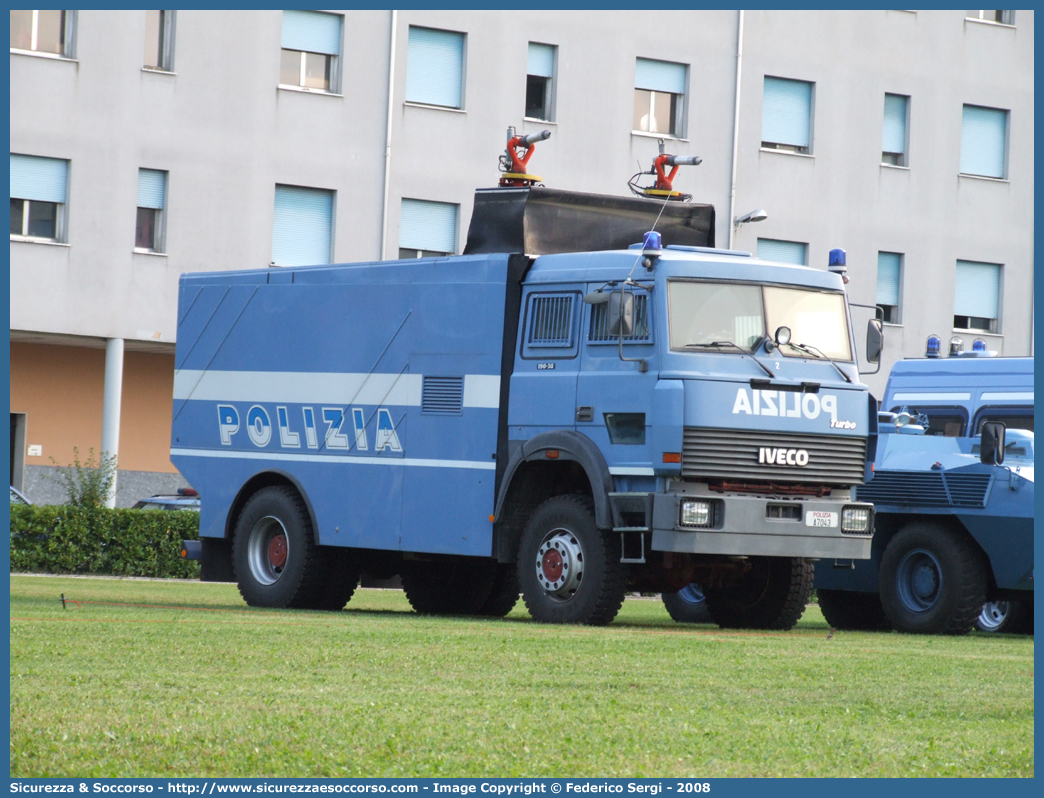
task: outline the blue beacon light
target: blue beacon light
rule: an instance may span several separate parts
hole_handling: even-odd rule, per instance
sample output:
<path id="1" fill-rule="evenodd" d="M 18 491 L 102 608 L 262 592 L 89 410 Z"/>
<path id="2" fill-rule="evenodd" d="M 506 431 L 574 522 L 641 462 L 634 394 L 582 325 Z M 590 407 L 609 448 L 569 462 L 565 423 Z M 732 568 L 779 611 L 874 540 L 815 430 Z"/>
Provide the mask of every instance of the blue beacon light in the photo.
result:
<path id="1" fill-rule="evenodd" d="M 926 345 L 925 357 L 936 358 L 940 356 L 941 340 L 938 336 L 933 334 L 928 337 Z"/>

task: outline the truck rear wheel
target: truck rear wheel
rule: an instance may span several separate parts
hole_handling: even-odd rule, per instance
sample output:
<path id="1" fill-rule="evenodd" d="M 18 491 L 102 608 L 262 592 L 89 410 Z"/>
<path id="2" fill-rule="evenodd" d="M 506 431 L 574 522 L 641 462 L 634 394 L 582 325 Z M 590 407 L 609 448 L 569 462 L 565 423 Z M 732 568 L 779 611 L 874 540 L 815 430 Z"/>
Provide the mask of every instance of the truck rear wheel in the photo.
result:
<path id="1" fill-rule="evenodd" d="M 404 561 L 400 574 L 405 594 L 413 609 L 420 614 L 451 614 L 468 615 L 479 614 L 491 594 L 493 586 L 493 571 L 491 566 L 482 558 L 469 558 L 459 561 Z"/>
<path id="2" fill-rule="evenodd" d="M 884 612 L 894 628 L 902 632 L 928 634 L 966 634 L 972 629 L 981 612 L 986 596 L 986 570 L 980 552 L 963 536 L 938 524 L 915 522 L 900 530 L 889 543 L 882 558 L 880 572 L 880 594 Z"/>
<path id="3" fill-rule="evenodd" d="M 661 597 L 667 612 L 674 621 L 680 623 L 712 623 L 713 620 L 707 607 L 706 598 L 702 589 L 698 583 L 692 583 L 681 590 L 674 593 L 664 593 Z"/>
<path id="4" fill-rule="evenodd" d="M 286 486 L 272 486 L 260 490 L 248 500 L 239 517 L 234 534 L 232 558 L 234 574 L 242 597 L 249 606 L 286 608 L 290 607 L 305 608 L 312 607 L 322 593 L 325 571 L 314 542 L 310 520 L 303 502 L 296 492 Z"/>
<path id="5" fill-rule="evenodd" d="M 879 597 L 877 593 L 870 593 L 836 590 L 818 590 L 817 594 L 820 609 L 827 623 L 833 628 L 844 630 L 878 630 L 890 628 Z"/>
<path id="6" fill-rule="evenodd" d="M 619 536 L 602 533 L 596 526 L 591 498 L 579 495 L 563 495 L 546 500 L 532 515 L 521 536 L 517 564 L 519 581 L 524 602 L 533 619 L 541 622 L 607 625 L 614 619 L 623 603 L 628 581 L 627 566 L 621 562 Z"/>
<path id="7" fill-rule="evenodd" d="M 506 615 L 514 608 L 518 601 L 520 593 L 516 563 L 496 563 L 494 569 L 491 592 L 477 614 L 493 617 L 502 617 Z"/>
<path id="8" fill-rule="evenodd" d="M 352 552 L 347 549 L 336 547 L 321 547 L 320 555 L 326 562 L 326 569 L 322 589 L 311 608 L 330 611 L 341 611 L 351 599 L 360 580 L 360 570 Z"/>
<path id="9" fill-rule="evenodd" d="M 737 581 L 725 587 L 706 589 L 707 606 L 712 618 L 721 628 L 742 628 L 780 630 L 790 630 L 802 615 L 812 590 L 813 564 L 801 558 L 763 557 L 750 557 L 751 569 Z"/>

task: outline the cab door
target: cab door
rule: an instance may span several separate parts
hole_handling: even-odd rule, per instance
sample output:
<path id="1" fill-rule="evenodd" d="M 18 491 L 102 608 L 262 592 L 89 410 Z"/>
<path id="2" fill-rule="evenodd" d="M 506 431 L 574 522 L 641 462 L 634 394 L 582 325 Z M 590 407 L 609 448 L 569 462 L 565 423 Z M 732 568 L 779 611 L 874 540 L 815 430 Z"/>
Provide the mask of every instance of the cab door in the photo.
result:
<path id="1" fill-rule="evenodd" d="M 651 432 L 653 399 L 659 369 L 654 338 L 652 293 L 645 290 L 635 290 L 635 322 L 632 334 L 624 337 L 622 349 L 625 360 L 621 360 L 619 337 L 610 335 L 607 326 L 607 304 L 584 305 L 582 324 L 580 369 L 577 382 L 576 429 L 591 438 L 605 454 L 613 476 L 653 476 Z M 590 284 L 587 291 L 597 291 L 601 284 Z"/>

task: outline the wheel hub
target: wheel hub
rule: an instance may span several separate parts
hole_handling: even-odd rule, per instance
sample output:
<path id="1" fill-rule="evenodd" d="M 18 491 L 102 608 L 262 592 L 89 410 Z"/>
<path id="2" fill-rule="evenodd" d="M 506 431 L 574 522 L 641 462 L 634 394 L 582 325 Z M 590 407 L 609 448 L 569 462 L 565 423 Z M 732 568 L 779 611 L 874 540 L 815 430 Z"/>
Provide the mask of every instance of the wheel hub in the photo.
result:
<path id="1" fill-rule="evenodd" d="M 915 612 L 924 612 L 931 609 L 939 599 L 942 586 L 942 568 L 934 554 L 926 550 L 920 549 L 907 553 L 900 562 L 897 572 L 897 592 L 903 604 L 909 609 Z"/>
<path id="2" fill-rule="evenodd" d="M 995 631 L 1000 628 L 1006 619 L 1010 611 L 1010 603 L 1006 601 L 996 601 L 984 603 L 978 622 L 978 627 L 984 631 Z"/>
<path id="3" fill-rule="evenodd" d="M 262 585 L 273 585 L 281 576 L 289 557 L 289 541 L 285 527 L 279 519 L 273 516 L 267 516 L 258 520 L 250 531 L 247 544 L 247 559 L 252 578 Z"/>
<path id="4" fill-rule="evenodd" d="M 537 552 L 535 567 L 538 582 L 548 595 L 557 601 L 568 601 L 576 592 L 583 577 L 584 563 L 584 555 L 578 539 L 568 530 L 561 528 L 551 531 L 543 540 Z"/>

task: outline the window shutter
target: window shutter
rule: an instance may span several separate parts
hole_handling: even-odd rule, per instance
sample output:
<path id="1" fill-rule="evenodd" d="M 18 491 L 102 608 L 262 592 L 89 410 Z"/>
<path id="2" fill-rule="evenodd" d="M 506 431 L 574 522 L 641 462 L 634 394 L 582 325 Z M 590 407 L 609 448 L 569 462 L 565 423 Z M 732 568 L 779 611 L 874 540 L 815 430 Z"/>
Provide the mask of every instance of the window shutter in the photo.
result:
<path id="1" fill-rule="evenodd" d="M 339 55 L 341 35 L 341 16 L 311 11 L 285 10 L 283 14 L 282 39 L 282 48 L 331 55 Z"/>
<path id="2" fill-rule="evenodd" d="M 640 89 L 677 94 L 684 94 L 686 82 L 686 66 L 682 64 L 641 58 L 636 58 L 636 69 L 635 88 Z"/>
<path id="3" fill-rule="evenodd" d="M 406 94 L 407 101 L 457 108 L 461 108 L 464 40 L 464 34 L 410 26 L 409 31 Z"/>
<path id="4" fill-rule="evenodd" d="M 960 171 L 965 174 L 1001 178 L 1005 177 L 1005 148 L 1007 111 L 966 105 L 963 110 Z"/>
<path id="5" fill-rule="evenodd" d="M 803 243 L 759 238 L 757 242 L 757 256 L 761 259 L 806 266 L 807 244 Z"/>
<path id="6" fill-rule="evenodd" d="M 528 46 L 528 53 L 527 74 L 530 75 L 548 78 L 553 77 L 554 53 L 554 46 L 530 42 Z"/>
<path id="7" fill-rule="evenodd" d="M 954 315 L 995 319 L 999 318 L 999 289 L 1000 265 L 957 260 L 956 266 Z"/>
<path id="8" fill-rule="evenodd" d="M 272 261 L 278 265 L 287 266 L 330 264 L 333 199 L 333 191 L 276 185 L 273 227 Z"/>
<path id="9" fill-rule="evenodd" d="M 894 306 L 899 306 L 900 265 L 902 257 L 896 253 L 879 252 L 878 257 L 877 287 L 876 304 Z"/>
<path id="10" fill-rule="evenodd" d="M 399 246 L 406 249 L 426 250 L 453 254 L 456 250 L 457 206 L 454 204 L 403 198 L 401 206 Z"/>
<path id="11" fill-rule="evenodd" d="M 10 159 L 10 198 L 47 202 L 66 203 L 68 160 L 11 154 Z"/>
<path id="12" fill-rule="evenodd" d="M 895 153 L 905 153 L 906 134 L 907 100 L 905 96 L 890 94 L 885 94 L 882 152 Z"/>
<path id="13" fill-rule="evenodd" d="M 799 147 L 810 147 L 810 124 L 812 84 L 808 82 L 776 78 L 765 76 L 764 82 L 762 142 L 781 144 Z"/>
<path id="14" fill-rule="evenodd" d="M 143 208 L 164 209 L 166 172 L 162 171 L 146 169 L 139 169 L 137 207 Z"/>

